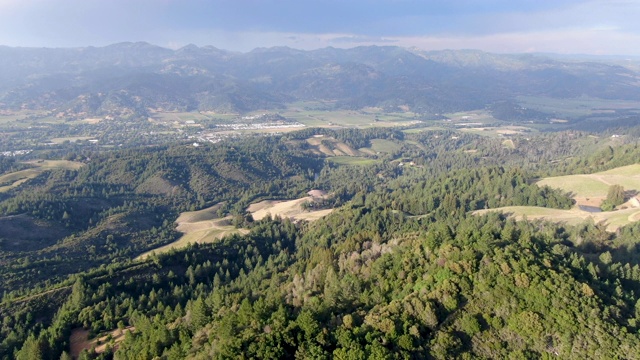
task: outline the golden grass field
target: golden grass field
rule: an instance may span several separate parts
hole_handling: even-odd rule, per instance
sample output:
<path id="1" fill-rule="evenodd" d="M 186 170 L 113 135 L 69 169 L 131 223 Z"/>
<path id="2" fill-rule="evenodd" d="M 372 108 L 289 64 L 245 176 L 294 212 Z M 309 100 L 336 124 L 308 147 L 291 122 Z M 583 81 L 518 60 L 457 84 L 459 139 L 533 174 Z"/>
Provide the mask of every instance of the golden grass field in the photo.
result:
<path id="1" fill-rule="evenodd" d="M 332 137 L 317 136 L 306 139 L 306 141 L 311 147 L 312 151 L 318 154 L 323 154 L 327 156 L 357 156 L 361 155 L 361 153 L 344 143 L 339 141 Z"/>
<path id="2" fill-rule="evenodd" d="M 282 218 L 290 218 L 296 220 L 300 220 L 311 221 L 316 220 L 331 213 L 334 209 L 326 209 L 314 211 L 304 211 L 301 205 L 306 202 L 313 202 L 313 196 L 309 196 L 307 197 L 286 201 L 274 200 L 266 200 L 250 205 L 247 209 L 252 215 L 255 220 L 261 220 L 269 214 L 273 217 L 278 216 Z"/>
<path id="3" fill-rule="evenodd" d="M 541 207 L 517 206 L 509 206 L 500 208 L 480 210 L 473 212 L 478 215 L 493 211 L 497 211 L 512 216 L 517 220 L 521 220 L 525 218 L 529 220 L 541 219 L 571 225 L 577 225 L 591 218 L 596 223 L 606 223 L 608 231 L 615 231 L 620 227 L 636 221 L 640 218 L 640 208 L 629 208 L 615 211 L 594 213 L 582 210 L 580 210 L 577 206 L 569 210 L 554 209 Z"/>
<path id="4" fill-rule="evenodd" d="M 28 169 L 6 174 L 0 176 L 0 184 L 8 184 L 0 187 L 0 193 L 8 191 L 18 186 L 27 181 L 36 177 L 46 170 L 57 169 L 77 170 L 84 165 L 83 163 L 64 160 L 33 160 L 26 163 L 36 167 Z"/>
<path id="5" fill-rule="evenodd" d="M 218 209 L 224 204 L 220 203 L 202 210 L 182 213 L 176 220 L 177 226 L 176 230 L 184 234 L 184 235 L 174 242 L 155 249 L 138 256 L 138 259 L 144 259 L 152 253 L 161 254 L 171 250 L 185 247 L 190 244 L 199 243 L 209 243 L 217 241 L 223 237 L 235 234 L 247 234 L 249 230 L 243 229 L 238 229 L 231 225 L 231 215 L 220 219 L 217 214 Z"/>
<path id="6" fill-rule="evenodd" d="M 184 234 L 181 238 L 174 242 L 144 253 L 136 258 L 141 260 L 153 253 L 158 254 L 164 253 L 174 249 L 182 248 L 195 243 L 212 243 L 232 234 L 248 234 L 249 230 L 236 228 L 231 224 L 232 216 L 220 218 L 217 212 L 224 203 L 220 203 L 202 210 L 181 213 L 176 221 L 177 225 L 176 230 Z M 247 209 L 255 220 L 261 220 L 269 214 L 274 217 L 289 218 L 295 220 L 313 221 L 331 213 L 334 209 L 327 209 L 315 211 L 306 211 L 300 206 L 307 201 L 312 202 L 314 197 L 325 197 L 326 193 L 313 189 L 310 196 L 287 201 L 277 200 L 266 200 L 252 204 Z"/>
<path id="7" fill-rule="evenodd" d="M 590 212 L 582 209 L 581 206 L 590 206 L 599 207 L 602 201 L 606 198 L 609 187 L 615 184 L 622 185 L 627 191 L 634 192 L 640 191 L 640 164 L 635 164 L 597 173 L 545 178 L 536 183 L 540 186 L 546 185 L 554 188 L 558 188 L 571 193 L 577 204 L 570 210 L 553 209 L 540 207 L 514 206 L 475 211 L 474 214 L 482 214 L 492 211 L 497 211 L 507 214 L 519 220 L 524 218 L 531 219 L 541 219 L 575 225 L 591 218 L 595 223 L 605 223 L 608 231 L 614 231 L 627 224 L 640 220 L 640 208 L 635 207 L 629 202 L 619 206 L 618 210 L 606 212 Z"/>

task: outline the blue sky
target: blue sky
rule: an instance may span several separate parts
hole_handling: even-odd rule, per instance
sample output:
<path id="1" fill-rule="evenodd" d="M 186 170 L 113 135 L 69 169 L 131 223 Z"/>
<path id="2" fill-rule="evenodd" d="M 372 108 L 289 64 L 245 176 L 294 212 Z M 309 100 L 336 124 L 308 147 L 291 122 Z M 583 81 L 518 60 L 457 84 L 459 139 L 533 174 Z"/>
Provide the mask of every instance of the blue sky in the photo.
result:
<path id="1" fill-rule="evenodd" d="M 347 47 L 362 45 L 394 45 L 432 50 L 445 49 L 476 49 L 501 53 L 541 52 L 612 55 L 640 55 L 640 23 L 635 18 L 640 12 L 640 0 L 447 0 L 209 0 L 0 0 L 0 44 L 14 46 L 58 47 L 101 46 L 124 41 L 145 41 L 165 47 L 177 48 L 192 43 L 200 46 L 209 45 L 228 50 L 247 51 L 257 47 L 286 46 L 303 49 L 311 49 L 328 46 Z"/>

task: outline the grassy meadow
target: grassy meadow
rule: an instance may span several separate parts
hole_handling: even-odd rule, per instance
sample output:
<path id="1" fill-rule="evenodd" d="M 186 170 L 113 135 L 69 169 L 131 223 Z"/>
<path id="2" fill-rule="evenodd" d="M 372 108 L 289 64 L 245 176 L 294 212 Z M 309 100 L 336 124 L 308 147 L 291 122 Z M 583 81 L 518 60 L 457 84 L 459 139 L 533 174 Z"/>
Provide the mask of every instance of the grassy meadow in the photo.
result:
<path id="1" fill-rule="evenodd" d="M 46 170 L 57 169 L 77 170 L 84 165 L 83 163 L 64 160 L 34 160 L 34 161 L 25 162 L 35 167 L 23 170 L 5 174 L 0 176 L 0 193 L 8 191 L 18 186 L 27 181 L 36 177 Z"/>
<path id="2" fill-rule="evenodd" d="M 498 211 L 509 215 L 519 220 L 525 217 L 530 220 L 535 219 L 541 219 L 575 225 L 590 219 L 597 223 L 605 223 L 608 231 L 614 231 L 621 227 L 633 222 L 640 220 L 640 209 L 629 203 L 621 205 L 618 210 L 605 212 L 592 212 L 581 209 L 581 205 L 598 206 L 606 198 L 609 187 L 615 184 L 621 185 L 630 193 L 638 193 L 640 189 L 640 164 L 635 164 L 597 173 L 544 178 L 536 183 L 540 186 L 548 186 L 561 189 L 570 193 L 576 201 L 576 205 L 572 209 L 566 210 L 539 207 L 513 206 L 475 211 L 474 214 L 481 214 L 491 211 Z"/>

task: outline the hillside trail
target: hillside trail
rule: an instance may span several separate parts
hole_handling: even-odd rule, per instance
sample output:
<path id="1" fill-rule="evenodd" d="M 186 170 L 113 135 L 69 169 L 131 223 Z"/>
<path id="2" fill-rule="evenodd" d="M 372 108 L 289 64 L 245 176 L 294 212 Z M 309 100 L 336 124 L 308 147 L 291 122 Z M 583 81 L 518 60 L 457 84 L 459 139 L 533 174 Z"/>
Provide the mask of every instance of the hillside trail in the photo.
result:
<path id="1" fill-rule="evenodd" d="M 605 179 L 603 175 L 597 175 L 593 174 L 589 176 L 596 180 L 597 180 L 609 186 L 615 185 L 609 182 L 609 181 Z"/>
<path id="2" fill-rule="evenodd" d="M 10 300 L 9 303 L 12 305 L 25 302 L 41 296 L 42 296 L 55 292 L 71 288 L 72 285 L 62 287 L 48 290 L 38 293 Z M 1 306 L 5 304 L 0 304 L 0 306 Z"/>

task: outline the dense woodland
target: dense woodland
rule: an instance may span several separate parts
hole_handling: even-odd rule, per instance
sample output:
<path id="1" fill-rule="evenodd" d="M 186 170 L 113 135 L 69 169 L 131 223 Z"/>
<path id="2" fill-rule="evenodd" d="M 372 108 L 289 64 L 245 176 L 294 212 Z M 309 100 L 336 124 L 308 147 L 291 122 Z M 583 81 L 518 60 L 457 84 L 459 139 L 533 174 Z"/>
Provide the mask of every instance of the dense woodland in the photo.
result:
<path id="1" fill-rule="evenodd" d="M 578 226 L 508 219 L 498 214 L 475 216 L 470 211 L 509 205 L 530 205 L 566 209 L 574 204 L 569 194 L 533 183 L 538 177 L 599 171 L 637 162 L 640 152 L 634 140 L 617 140 L 574 131 L 513 137 L 514 149 L 504 147 L 500 139 L 443 130 L 408 133 L 390 129 L 346 130 L 310 129 L 279 136 L 236 139 L 196 148 L 183 144 L 104 151 L 70 150 L 64 156 L 86 163 L 80 170 L 49 170 L 0 197 L 0 211 L 14 221 L 49 235 L 36 240 L 13 232 L 5 225 L 0 236 L 0 286 L 4 294 L 0 308 L 0 359 L 69 359 L 71 330 L 85 328 L 93 335 L 134 326 L 120 344 L 108 339 L 106 352 L 84 351 L 80 359 L 196 359 L 227 358 L 452 359 L 490 358 L 635 359 L 640 357 L 640 225 L 634 223 L 609 234 L 603 225 L 586 222 Z M 136 255 L 178 239 L 173 223 L 179 213 L 226 202 L 219 212 L 242 216 L 250 203 L 264 199 L 300 197 L 313 187 L 334 194 L 329 205 L 338 209 L 329 216 L 311 223 L 275 218 L 244 222 L 251 230 L 247 236 L 233 235 L 213 244 L 197 245 L 134 262 Z M 342 141 L 355 148 L 367 147 L 374 138 L 396 142 L 399 150 L 372 155 L 372 165 L 337 165 L 310 151 L 305 139 L 319 134 Z M 21 163 L 0 158 L 2 174 L 20 169 Z"/>

